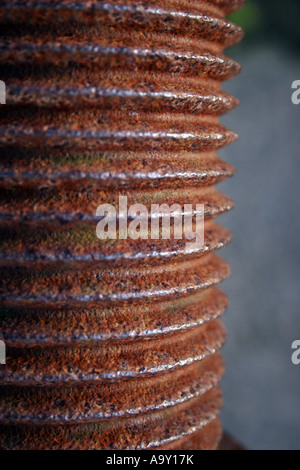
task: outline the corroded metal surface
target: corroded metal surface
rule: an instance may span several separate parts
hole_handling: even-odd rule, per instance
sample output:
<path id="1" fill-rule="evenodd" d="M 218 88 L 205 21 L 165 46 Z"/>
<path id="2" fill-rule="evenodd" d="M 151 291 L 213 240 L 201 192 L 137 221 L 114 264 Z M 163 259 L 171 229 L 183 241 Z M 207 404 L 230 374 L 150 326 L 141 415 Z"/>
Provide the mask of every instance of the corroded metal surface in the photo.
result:
<path id="1" fill-rule="evenodd" d="M 215 223 L 215 217 L 233 208 L 232 200 L 215 190 L 215 184 L 234 174 L 234 168 L 217 157 L 217 149 L 236 140 L 236 135 L 219 124 L 219 116 L 235 107 L 238 101 L 221 90 L 221 82 L 239 72 L 240 66 L 223 54 L 223 49 L 241 40 L 242 31 L 225 19 L 225 15 L 243 4 L 244 0 L 211 0 L 194 2 L 185 0 L 115 1 L 12 1 L 0 3 L 1 40 L 0 45 L 0 78 L 7 84 L 7 105 L 0 108 L 1 161 L 0 165 L 1 299 L 1 332 L 7 344 L 7 368 L 1 379 L 0 421 L 0 447 L 6 449 L 216 449 L 222 435 L 218 415 L 222 402 L 218 384 L 225 368 L 219 352 L 225 341 L 226 333 L 219 318 L 227 307 L 227 297 L 215 286 L 229 275 L 229 265 L 213 253 L 230 242 L 230 232 Z M 184 240 L 97 240 L 95 232 L 97 207 L 102 203 L 116 203 L 118 195 L 127 195 L 129 204 L 140 202 L 149 207 L 153 203 L 205 204 L 205 243 L 203 248 L 186 253 Z"/>

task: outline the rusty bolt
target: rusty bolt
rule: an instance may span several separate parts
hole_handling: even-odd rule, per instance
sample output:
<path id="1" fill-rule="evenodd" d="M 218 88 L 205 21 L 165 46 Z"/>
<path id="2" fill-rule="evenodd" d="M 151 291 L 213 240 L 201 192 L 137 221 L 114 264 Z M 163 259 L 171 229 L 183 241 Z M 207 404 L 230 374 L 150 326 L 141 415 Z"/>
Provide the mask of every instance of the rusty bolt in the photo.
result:
<path id="1" fill-rule="evenodd" d="M 217 157 L 217 149 L 236 140 L 236 135 L 219 124 L 219 116 L 235 107 L 239 102 L 221 89 L 221 82 L 238 73 L 241 67 L 223 54 L 223 49 L 242 39 L 242 31 L 226 19 L 226 15 L 243 4 L 244 0 L 210 0 L 194 2 L 185 0 L 111 1 L 10 1 L 1 2 L 0 79 L 6 84 L 6 105 L 0 106 L 0 188 L 2 203 L 0 214 L 1 264 L 1 333 L 7 348 L 6 369 L 1 371 L 0 448 L 9 449 L 216 449 L 222 436 L 218 416 L 222 403 L 219 384 L 224 368 L 219 351 L 225 342 L 225 331 L 219 318 L 227 307 L 227 298 L 216 286 L 229 275 L 229 265 L 213 253 L 230 242 L 230 233 L 215 223 L 215 218 L 233 207 L 232 200 L 215 190 L 215 184 L 234 174 L 234 168 Z M 119 195 L 126 195 L 130 203 L 197 203 L 205 205 L 205 243 L 203 249 L 186 254 L 183 240 L 98 240 L 95 234 L 96 208 L 103 202 L 114 203 Z"/>

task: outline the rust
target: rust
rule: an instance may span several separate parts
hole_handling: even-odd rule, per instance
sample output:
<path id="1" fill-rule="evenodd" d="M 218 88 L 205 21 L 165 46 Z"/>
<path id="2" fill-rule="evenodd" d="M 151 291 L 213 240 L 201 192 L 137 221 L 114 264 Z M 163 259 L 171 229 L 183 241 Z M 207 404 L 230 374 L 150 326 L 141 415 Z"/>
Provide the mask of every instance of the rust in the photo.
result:
<path id="1" fill-rule="evenodd" d="M 230 242 L 232 234 L 215 222 L 215 217 L 233 208 L 233 202 L 215 188 L 216 184 L 234 174 L 234 168 L 218 157 L 216 150 L 236 140 L 236 134 L 220 125 L 218 118 L 238 105 L 238 100 L 221 90 L 221 82 L 240 72 L 240 66 L 223 53 L 224 48 L 237 43 L 242 37 L 242 30 L 226 19 L 228 13 L 242 6 L 245 0 L 223 0 L 189 1 L 185 0 L 113 1 L 0 1 L 0 79 L 6 81 L 8 105 L 0 107 L 0 193 L 2 201 L 0 211 L 0 300 L 1 334 L 7 345 L 7 366 L 1 377 L 0 420 L 0 449 L 217 449 L 222 435 L 219 417 L 222 401 L 219 383 L 225 368 L 219 351 L 226 341 L 226 333 L 220 319 L 227 306 L 227 298 L 217 285 L 229 275 L 229 265 L 214 253 Z M 96 209 L 102 203 L 117 203 L 119 195 L 126 195 L 129 203 L 205 204 L 205 246 L 188 253 L 184 248 L 186 240 L 98 240 L 96 236 Z"/>

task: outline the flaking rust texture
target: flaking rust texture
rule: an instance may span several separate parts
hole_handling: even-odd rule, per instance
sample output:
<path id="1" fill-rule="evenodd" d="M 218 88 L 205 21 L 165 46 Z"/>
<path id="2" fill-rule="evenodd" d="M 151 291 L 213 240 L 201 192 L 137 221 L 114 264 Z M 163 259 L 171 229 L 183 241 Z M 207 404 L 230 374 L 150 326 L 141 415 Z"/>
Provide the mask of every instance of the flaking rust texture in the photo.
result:
<path id="1" fill-rule="evenodd" d="M 231 241 L 230 232 L 215 223 L 215 217 L 233 208 L 233 201 L 216 190 L 215 184 L 233 175 L 235 169 L 218 158 L 217 149 L 236 140 L 236 135 L 219 124 L 219 116 L 235 107 L 238 101 L 221 90 L 221 82 L 240 72 L 240 66 L 223 54 L 223 49 L 238 42 L 243 32 L 226 19 L 226 15 L 243 4 L 243 0 L 70 1 L 32 1 L 0 1 L 0 79 L 6 82 L 7 104 L 0 107 L 1 277 L 1 334 L 7 344 L 7 367 L 1 378 L 0 419 L 0 448 L 8 449 L 217 449 L 222 433 L 218 415 L 223 402 L 218 384 L 225 369 L 219 352 L 225 341 L 225 331 L 219 318 L 227 307 L 227 298 L 217 286 L 229 273 L 229 265 L 214 253 Z M 141 202 L 149 208 L 152 203 L 205 204 L 205 243 L 202 249 L 186 252 L 184 240 L 99 240 L 96 236 L 96 209 L 100 204 L 118 202 L 118 195 L 127 195 L 129 204 Z"/>

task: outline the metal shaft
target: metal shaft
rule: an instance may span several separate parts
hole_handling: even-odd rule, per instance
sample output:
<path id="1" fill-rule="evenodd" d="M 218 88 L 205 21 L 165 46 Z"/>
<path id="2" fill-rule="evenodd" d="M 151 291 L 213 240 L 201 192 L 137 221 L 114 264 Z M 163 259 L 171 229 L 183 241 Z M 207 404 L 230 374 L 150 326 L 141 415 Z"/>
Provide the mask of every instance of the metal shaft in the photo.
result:
<path id="1" fill-rule="evenodd" d="M 215 217 L 233 208 L 233 202 L 215 189 L 216 184 L 234 174 L 234 168 L 217 157 L 217 149 L 236 140 L 236 134 L 219 124 L 219 116 L 235 107 L 239 102 L 221 90 L 221 82 L 240 72 L 240 66 L 223 54 L 223 49 L 238 42 L 243 32 L 226 19 L 226 14 L 244 4 L 243 0 L 217 0 L 197 1 L 178 0 L 120 1 L 11 1 L 1 3 L 0 79 L 6 83 L 6 105 L 0 106 L 0 189 L 2 202 L 0 212 L 1 332 L 7 347 L 7 365 L 1 379 L 0 417 L 0 448 L 10 449 L 217 449 L 222 434 L 218 416 L 222 403 L 219 383 L 225 366 L 219 352 L 225 341 L 225 330 L 219 318 L 227 307 L 227 297 L 216 286 L 229 275 L 229 265 L 214 253 L 231 241 L 230 232 L 215 223 Z M 185 239 L 99 240 L 96 236 L 96 208 L 103 203 L 116 203 L 120 195 L 127 196 L 129 204 L 205 204 L 205 244 L 200 250 L 185 251 Z"/>

